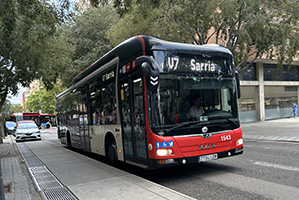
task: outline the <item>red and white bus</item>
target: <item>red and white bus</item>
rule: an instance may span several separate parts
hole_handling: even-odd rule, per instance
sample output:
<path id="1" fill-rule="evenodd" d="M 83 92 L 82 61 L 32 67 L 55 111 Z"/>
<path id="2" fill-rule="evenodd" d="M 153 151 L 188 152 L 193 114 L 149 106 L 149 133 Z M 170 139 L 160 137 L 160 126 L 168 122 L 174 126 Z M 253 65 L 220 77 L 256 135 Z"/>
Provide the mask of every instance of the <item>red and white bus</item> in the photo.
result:
<path id="1" fill-rule="evenodd" d="M 41 123 L 40 118 L 40 113 L 36 112 L 24 112 L 22 113 L 14 113 L 13 115 L 15 118 L 15 122 L 21 121 L 24 120 L 30 120 L 35 121 L 35 122 L 40 128 Z"/>
<path id="2" fill-rule="evenodd" d="M 120 44 L 76 76 L 73 80 L 73 85 L 57 96 L 57 104 L 58 136 L 63 144 L 105 156 L 113 163 L 120 161 L 146 168 L 156 168 L 207 161 L 237 155 L 243 153 L 243 138 L 238 115 L 239 78 L 234 68 L 232 54 L 228 49 L 215 45 L 196 45 L 170 42 L 147 36 L 135 36 Z M 189 116 L 189 111 L 193 104 L 192 97 L 197 96 L 201 106 L 201 113 L 194 117 Z"/>
<path id="3" fill-rule="evenodd" d="M 13 115 L 9 115 L 9 120 L 12 121 L 16 122 L 24 120 L 34 120 L 38 127 L 42 127 L 44 125 L 46 128 L 46 124 L 49 122 L 52 126 L 56 126 L 56 115 L 54 114 L 41 114 L 38 112 L 25 112 L 21 113 L 14 113 Z"/>

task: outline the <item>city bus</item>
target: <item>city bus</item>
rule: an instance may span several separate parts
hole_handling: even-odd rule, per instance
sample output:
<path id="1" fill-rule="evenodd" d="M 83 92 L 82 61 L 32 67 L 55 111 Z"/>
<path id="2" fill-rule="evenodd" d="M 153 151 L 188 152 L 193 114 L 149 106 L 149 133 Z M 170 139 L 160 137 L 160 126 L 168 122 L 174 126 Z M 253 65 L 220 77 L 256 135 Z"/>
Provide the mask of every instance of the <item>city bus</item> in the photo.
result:
<path id="1" fill-rule="evenodd" d="M 243 153 L 243 138 L 238 115 L 238 102 L 240 88 L 238 74 L 235 72 L 232 53 L 226 48 L 216 45 L 197 45 L 165 41 L 149 36 L 135 36 L 121 43 L 73 78 L 73 82 L 71 86 L 56 97 L 57 103 L 56 107 L 57 115 L 58 138 L 67 146 L 102 155 L 107 157 L 110 163 L 115 164 L 122 162 L 149 169 L 153 169 L 193 163 L 198 163 L 241 154 Z M 203 113 L 194 117 L 190 117 L 189 111 L 193 104 L 191 99 L 195 96 L 199 97 Z"/>
<path id="2" fill-rule="evenodd" d="M 54 114 L 40 114 L 40 117 L 41 127 L 44 127 L 49 128 L 51 126 L 56 126 L 56 115 Z"/>
<path id="3" fill-rule="evenodd" d="M 51 125 L 52 126 L 56 126 L 56 115 L 54 114 L 41 114 L 38 112 L 25 112 L 21 113 L 14 113 L 14 114 L 9 116 L 9 120 L 12 121 L 16 122 L 24 120 L 34 120 L 38 127 L 42 127 L 43 126 L 47 127 L 47 125 L 48 121 Z"/>
<path id="4" fill-rule="evenodd" d="M 39 127 L 41 126 L 40 115 L 40 113 L 36 112 L 25 112 L 21 113 L 15 113 L 13 114 L 15 117 L 16 122 L 24 120 L 30 120 L 34 121 L 37 125 Z"/>

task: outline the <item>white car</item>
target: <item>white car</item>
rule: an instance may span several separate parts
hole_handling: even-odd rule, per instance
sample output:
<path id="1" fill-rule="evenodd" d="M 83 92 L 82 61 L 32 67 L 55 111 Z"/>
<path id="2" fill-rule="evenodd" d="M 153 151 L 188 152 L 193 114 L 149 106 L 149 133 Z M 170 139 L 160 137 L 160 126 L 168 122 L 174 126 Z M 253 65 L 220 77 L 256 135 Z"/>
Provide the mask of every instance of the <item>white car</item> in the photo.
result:
<path id="1" fill-rule="evenodd" d="M 41 140 L 41 136 L 40 131 L 38 127 L 34 121 L 30 120 L 25 120 L 27 121 L 21 121 L 17 122 L 15 134 L 17 143 L 18 141 L 33 140 Z"/>

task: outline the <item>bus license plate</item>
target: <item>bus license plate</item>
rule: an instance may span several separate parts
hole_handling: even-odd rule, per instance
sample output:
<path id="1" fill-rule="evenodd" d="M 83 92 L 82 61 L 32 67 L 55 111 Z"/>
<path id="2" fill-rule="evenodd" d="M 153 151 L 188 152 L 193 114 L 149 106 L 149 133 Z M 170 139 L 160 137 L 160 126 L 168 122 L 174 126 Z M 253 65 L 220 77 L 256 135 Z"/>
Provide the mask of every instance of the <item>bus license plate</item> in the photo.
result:
<path id="1" fill-rule="evenodd" d="M 207 155 L 199 156 L 198 158 L 198 162 L 203 162 L 217 159 L 218 157 L 218 155 L 216 154 L 209 154 L 211 155 Z"/>

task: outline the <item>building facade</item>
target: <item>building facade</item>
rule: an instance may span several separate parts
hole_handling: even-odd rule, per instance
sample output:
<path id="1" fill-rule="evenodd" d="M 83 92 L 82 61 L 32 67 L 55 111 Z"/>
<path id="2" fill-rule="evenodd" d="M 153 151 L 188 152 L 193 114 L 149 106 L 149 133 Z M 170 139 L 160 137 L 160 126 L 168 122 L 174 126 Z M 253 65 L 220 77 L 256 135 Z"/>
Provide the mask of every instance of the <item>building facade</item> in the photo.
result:
<path id="1" fill-rule="evenodd" d="M 276 63 L 266 59 L 260 59 L 246 70 L 240 74 L 241 82 L 241 98 L 239 101 L 239 110 L 241 122 L 246 122 L 261 121 L 280 118 L 294 117 L 291 106 L 291 101 L 298 105 L 299 93 L 299 63 L 294 63 L 291 67 L 285 66 L 281 69 L 278 68 Z"/>

